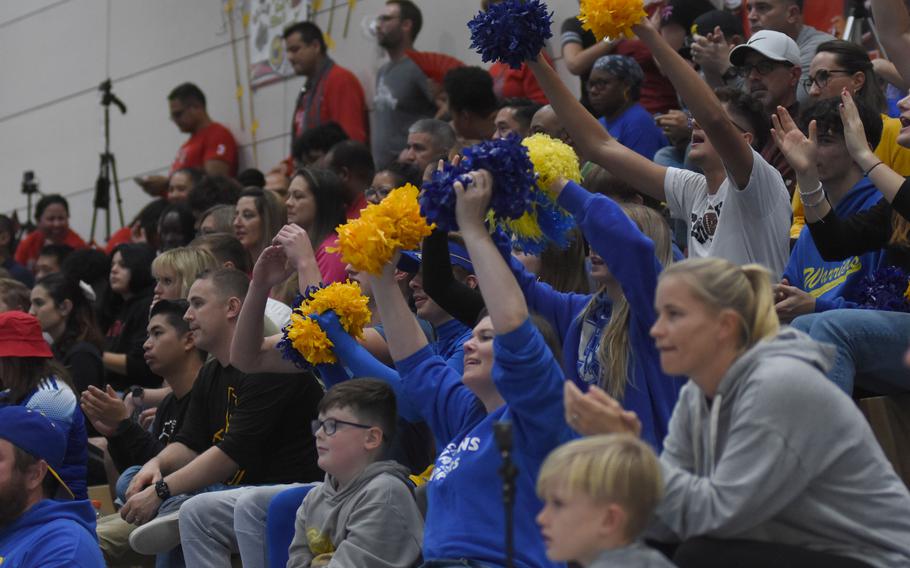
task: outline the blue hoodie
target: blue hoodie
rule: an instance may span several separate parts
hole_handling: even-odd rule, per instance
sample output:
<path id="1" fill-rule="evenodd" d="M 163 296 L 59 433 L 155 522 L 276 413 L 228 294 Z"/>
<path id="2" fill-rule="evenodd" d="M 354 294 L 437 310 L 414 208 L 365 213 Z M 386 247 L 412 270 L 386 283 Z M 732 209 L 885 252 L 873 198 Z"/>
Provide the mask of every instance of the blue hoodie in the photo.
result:
<path id="1" fill-rule="evenodd" d="M 874 274 L 884 258 L 884 250 L 879 250 L 848 258 L 841 261 L 827 261 L 823 260 L 815 244 L 808 227 L 804 227 L 792 251 L 783 275 L 791 285 L 809 293 L 816 298 L 815 312 L 821 312 L 833 309 L 856 307 L 856 303 L 852 301 L 860 291 L 859 286 L 865 277 Z M 834 209 L 838 217 L 843 219 L 861 211 L 869 209 L 881 200 L 882 196 L 868 178 L 864 177 L 844 196 Z"/>
<path id="2" fill-rule="evenodd" d="M 14 568 L 38 567 L 45 568 L 103 568 L 105 564 L 95 535 L 96 513 L 88 500 L 58 501 L 46 499 L 34 505 L 15 521 L 0 529 L 0 566 Z"/>
<path id="3" fill-rule="evenodd" d="M 637 414 L 642 424 L 642 438 L 660 453 L 672 412 L 685 379 L 664 374 L 660 367 L 659 354 L 649 332 L 656 319 L 654 303 L 657 280 L 662 268 L 656 256 L 653 241 L 643 234 L 634 223 L 614 201 L 605 196 L 591 193 L 571 181 L 561 192 L 558 203 L 572 214 L 594 251 L 602 258 L 612 274 L 618 281 L 629 304 L 629 341 L 631 348 L 630 366 L 632 379 L 626 386 L 622 405 Z M 563 346 L 563 368 L 567 377 L 586 390 L 588 386 L 579 376 L 577 369 L 582 323 L 581 315 L 591 300 L 591 295 L 558 292 L 526 271 L 517 260 L 512 259 L 511 267 L 524 293 L 529 308 L 545 317 L 557 331 Z M 603 295 L 604 302 L 609 310 L 609 300 Z M 609 317 L 598 323 L 605 327 Z"/>
<path id="4" fill-rule="evenodd" d="M 564 420 L 563 399 L 563 373 L 537 329 L 527 320 L 519 328 L 494 338 L 493 381 L 506 403 L 489 414 L 471 390 L 463 384 L 462 377 L 427 347 L 396 363 L 402 378 L 406 395 L 414 406 L 419 409 L 436 437 L 439 454 L 429 483 L 423 554 L 426 560 L 467 558 L 491 567 L 504 565 L 503 547 L 504 521 L 500 478 L 497 473 L 502 461 L 494 439 L 493 424 L 501 420 L 511 420 L 513 436 L 513 461 L 517 467 L 515 513 L 515 567 L 536 568 L 556 565 L 546 559 L 546 550 L 534 518 L 543 506 L 536 496 L 536 478 L 545 456 L 557 446 L 576 437 Z"/>

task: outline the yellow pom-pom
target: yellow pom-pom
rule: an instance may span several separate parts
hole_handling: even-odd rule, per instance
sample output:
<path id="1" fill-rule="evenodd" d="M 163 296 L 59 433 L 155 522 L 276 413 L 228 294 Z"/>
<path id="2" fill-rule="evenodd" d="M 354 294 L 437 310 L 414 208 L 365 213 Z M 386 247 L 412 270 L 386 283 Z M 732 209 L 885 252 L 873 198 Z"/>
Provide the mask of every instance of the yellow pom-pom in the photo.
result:
<path id="1" fill-rule="evenodd" d="M 290 322 L 285 329 L 286 338 L 297 352 L 311 365 L 335 363 L 337 359 L 332 351 L 334 345 L 316 321 L 312 320 L 309 316 L 322 314 L 328 310 L 334 310 L 343 328 L 354 338 L 362 337 L 364 327 L 370 323 L 371 313 L 368 307 L 369 299 L 363 296 L 359 284 L 354 282 L 332 284 L 315 292 L 310 300 L 305 300 L 292 312 Z"/>
<path id="2" fill-rule="evenodd" d="M 363 330 L 370 322 L 372 314 L 368 306 L 369 298 L 363 295 L 359 284 L 355 282 L 347 282 L 345 283 L 334 283 L 316 292 L 306 304 L 310 313 L 321 314 L 331 309 L 336 313 L 343 328 L 354 338 L 361 338 Z"/>
<path id="3" fill-rule="evenodd" d="M 408 250 L 418 248 L 423 238 L 431 233 L 432 228 L 420 214 L 420 207 L 417 199 L 419 190 L 411 184 L 393 190 L 381 203 L 368 205 L 361 213 L 360 218 L 351 221 L 337 228 L 338 238 L 338 246 L 329 252 L 340 252 L 343 260 L 352 265 L 355 269 L 377 275 L 381 274 L 384 265 L 389 262 L 397 249 Z"/>
<path id="4" fill-rule="evenodd" d="M 537 183 L 539 188 L 550 193 L 549 187 L 552 182 L 561 178 L 577 182 L 581 182 L 581 175 L 578 157 L 574 150 L 568 144 L 544 134 L 540 133 L 526 138 L 521 143 L 528 148 L 530 158 L 534 166 L 534 170 L 538 177 Z"/>
<path id="5" fill-rule="evenodd" d="M 508 234 L 524 239 L 538 241 L 542 240 L 544 236 L 538 222 L 536 211 L 527 212 L 517 219 L 504 219 L 500 221 L 500 224 Z"/>
<path id="6" fill-rule="evenodd" d="M 321 328 L 318 323 L 296 311 L 291 314 L 291 321 L 286 329 L 287 339 L 306 361 L 314 365 L 335 363 L 337 359 L 332 351 L 334 345 Z"/>
<path id="7" fill-rule="evenodd" d="M 908 287 L 905 290 L 904 295 L 909 301 L 910 299 L 910 283 L 908 283 Z"/>
<path id="8" fill-rule="evenodd" d="M 607 38 L 631 37 L 634 35 L 631 28 L 647 16 L 642 0 L 581 0 L 578 19 L 582 22 L 584 28 L 590 30 L 600 40 Z"/>

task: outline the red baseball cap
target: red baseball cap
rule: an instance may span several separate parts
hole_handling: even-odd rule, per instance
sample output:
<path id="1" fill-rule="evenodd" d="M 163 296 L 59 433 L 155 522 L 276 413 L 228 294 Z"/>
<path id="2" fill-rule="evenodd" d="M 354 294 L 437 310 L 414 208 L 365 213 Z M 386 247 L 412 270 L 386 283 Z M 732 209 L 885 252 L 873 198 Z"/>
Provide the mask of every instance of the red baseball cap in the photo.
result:
<path id="1" fill-rule="evenodd" d="M 32 315 L 19 311 L 0 312 L 0 357 L 37 357 L 52 358 L 53 354 L 48 344 L 45 340 L 38 320 Z"/>

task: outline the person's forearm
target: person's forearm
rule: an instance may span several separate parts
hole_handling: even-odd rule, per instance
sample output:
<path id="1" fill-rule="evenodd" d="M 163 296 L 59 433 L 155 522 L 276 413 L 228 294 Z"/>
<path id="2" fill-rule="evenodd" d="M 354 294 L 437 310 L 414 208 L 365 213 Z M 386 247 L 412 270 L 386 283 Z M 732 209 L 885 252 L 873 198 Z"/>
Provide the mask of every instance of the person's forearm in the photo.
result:
<path id="1" fill-rule="evenodd" d="M 893 202 L 898 191 L 905 182 L 905 178 L 892 169 L 873 153 L 870 151 L 862 154 L 855 159 L 857 164 L 869 178 L 876 187 L 889 203 Z"/>
<path id="2" fill-rule="evenodd" d="M 528 319 L 528 310 L 523 293 L 511 271 L 482 223 L 460 226 L 463 237 L 475 270 L 481 292 L 495 331 L 499 335 L 511 332 L 523 324 Z"/>
<path id="3" fill-rule="evenodd" d="M 384 275 L 378 278 L 371 277 L 373 294 L 380 313 L 389 347 L 390 354 L 395 361 L 400 361 L 415 353 L 427 345 L 427 340 L 416 318 L 409 308 L 400 289 L 391 276 Z"/>
<path id="4" fill-rule="evenodd" d="M 830 212 L 831 208 L 827 198 L 822 190 L 818 176 L 817 170 L 813 169 L 812 170 L 803 172 L 796 172 L 797 178 L 798 189 L 803 206 L 805 219 L 807 223 L 814 223 L 822 219 Z"/>
<path id="5" fill-rule="evenodd" d="M 261 285 L 253 280 L 250 285 L 239 315 L 231 344 L 230 361 L 233 366 L 244 372 L 248 372 L 259 364 L 263 345 L 263 315 L 267 303 L 269 291 L 268 287 Z"/>
<path id="6" fill-rule="evenodd" d="M 563 54 L 567 69 L 574 75 L 580 76 L 590 72 L 596 60 L 603 56 L 610 54 L 615 48 L 616 42 L 600 41 L 587 48 L 582 48 L 580 44 L 574 43 L 569 44 L 563 47 Z"/>
<path id="7" fill-rule="evenodd" d="M 125 354 L 120 353 L 104 352 L 102 356 L 102 361 L 105 368 L 112 372 L 120 374 L 127 374 L 127 358 Z"/>
<path id="8" fill-rule="evenodd" d="M 910 59 L 905 56 L 910 47 L 910 16 L 903 0 L 872 0 L 872 13 L 882 42 L 886 52 L 905 81 L 910 82 Z"/>
<path id="9" fill-rule="evenodd" d="M 302 259 L 297 262 L 298 285 L 301 291 L 305 290 L 309 287 L 314 286 L 319 286 L 322 282 L 322 276 L 314 257 L 307 259 Z"/>
<path id="10" fill-rule="evenodd" d="M 900 91 L 905 92 L 910 88 L 910 81 L 905 80 L 901 75 L 894 63 L 889 60 L 879 58 L 873 61 L 873 68 L 876 74 L 887 82 L 893 85 Z"/>
<path id="11" fill-rule="evenodd" d="M 164 476 L 183 467 L 195 458 L 198 454 L 187 446 L 179 442 L 172 442 L 165 447 L 158 455 L 155 459 L 158 468 Z"/>
<path id="12" fill-rule="evenodd" d="M 231 477 L 238 469 L 238 464 L 234 461 L 218 447 L 213 446 L 182 467 L 164 477 L 172 495 L 177 495 L 194 492 L 213 484 L 223 482 Z"/>

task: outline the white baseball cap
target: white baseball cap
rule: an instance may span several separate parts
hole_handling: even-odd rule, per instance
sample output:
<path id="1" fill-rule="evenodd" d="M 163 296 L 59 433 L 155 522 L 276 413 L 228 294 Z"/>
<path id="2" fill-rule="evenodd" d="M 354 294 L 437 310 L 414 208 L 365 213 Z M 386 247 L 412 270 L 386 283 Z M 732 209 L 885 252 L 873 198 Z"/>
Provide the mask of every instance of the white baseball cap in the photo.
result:
<path id="1" fill-rule="evenodd" d="M 801 66 L 800 52 L 799 47 L 793 39 L 783 33 L 769 30 L 761 30 L 752 35 L 748 42 L 737 46 L 730 52 L 729 61 L 735 66 L 742 66 L 749 49 L 756 52 L 771 60 L 782 62 L 787 62 L 797 67 Z"/>

